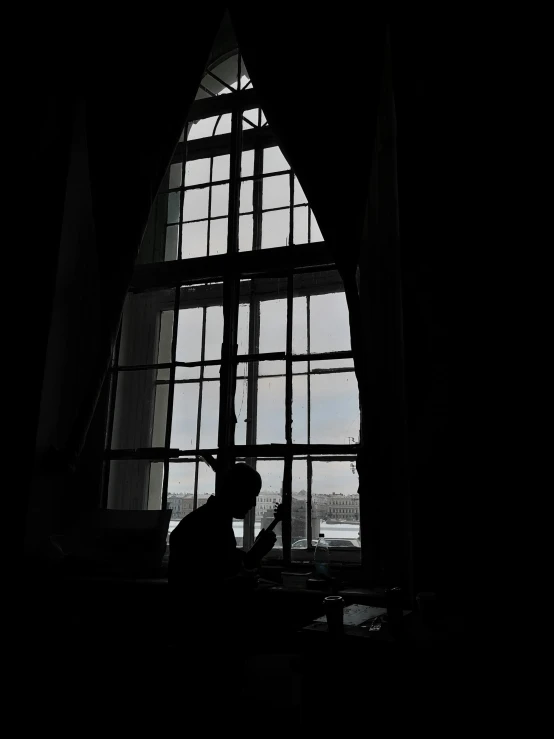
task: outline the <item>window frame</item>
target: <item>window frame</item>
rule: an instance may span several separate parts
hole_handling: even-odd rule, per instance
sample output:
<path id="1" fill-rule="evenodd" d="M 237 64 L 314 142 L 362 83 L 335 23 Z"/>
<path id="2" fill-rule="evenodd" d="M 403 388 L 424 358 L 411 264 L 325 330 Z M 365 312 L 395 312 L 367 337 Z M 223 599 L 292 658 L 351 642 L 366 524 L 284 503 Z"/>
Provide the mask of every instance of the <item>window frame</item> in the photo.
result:
<path id="1" fill-rule="evenodd" d="M 240 122 L 246 110 L 259 106 L 255 90 L 249 89 L 195 101 L 191 107 L 188 122 L 231 112 L 231 133 L 179 143 L 171 162 L 182 164 L 181 188 L 161 189 L 160 194 L 180 191 L 178 260 L 136 264 L 129 293 L 140 301 L 142 296 L 158 312 L 165 309 L 174 311 L 171 357 L 170 363 L 124 367 L 115 360 L 110 371 L 110 421 L 107 428 L 103 487 L 106 506 L 110 462 L 119 459 L 137 459 L 163 462 L 162 508 L 167 508 L 169 463 L 178 457 L 212 455 L 225 465 L 240 457 L 253 464 L 257 460 L 284 459 L 283 501 L 289 514 L 283 523 L 283 550 L 273 551 L 268 557 L 282 559 L 284 563 L 310 560 L 313 556 L 311 521 L 312 496 L 311 485 L 311 461 L 321 460 L 355 461 L 359 444 L 292 444 L 292 366 L 295 361 L 306 361 L 306 355 L 292 355 L 292 300 L 302 293 L 303 281 L 310 282 L 306 274 L 336 271 L 334 260 L 325 241 L 294 245 L 293 222 L 295 176 L 292 169 L 263 175 L 262 157 L 255 153 L 254 175 L 241 178 L 240 168 L 242 152 L 253 149 L 256 153 L 278 143 L 268 126 L 243 131 Z M 247 360 L 246 368 L 255 388 L 257 362 L 249 355 L 238 355 L 236 343 L 238 308 L 241 298 L 241 281 L 262 279 L 269 288 L 267 300 L 286 280 L 287 320 L 287 344 L 285 353 L 267 353 L 262 358 L 285 360 L 285 378 L 286 430 L 284 444 L 262 445 L 258 444 L 234 445 L 234 400 L 239 361 Z M 171 421 L 176 368 L 181 364 L 176 361 L 176 344 L 181 298 L 194 283 L 207 282 L 206 287 L 196 288 L 195 306 L 216 304 L 214 294 L 219 290 L 223 307 L 223 339 L 220 366 L 220 394 L 218 446 L 212 449 L 174 450 L 170 448 Z M 220 181 L 229 185 L 228 230 L 227 253 L 181 260 L 185 161 L 230 154 L 229 180 Z M 167 368 L 170 372 L 165 442 L 164 448 L 110 449 L 117 381 L 120 371 Z M 286 246 L 262 249 L 260 231 L 255 226 L 252 251 L 239 251 L 240 182 L 251 180 L 262 184 L 260 177 L 277 176 L 288 173 L 290 184 L 290 239 Z M 291 541 L 292 461 L 304 456 L 307 461 L 308 476 L 307 507 L 307 550 L 293 550 Z M 333 561 L 360 561 L 360 547 L 331 548 Z M 254 509 L 246 516 L 243 546 L 247 549 L 253 543 Z M 352 358 L 352 351 L 309 354 L 309 360 Z M 254 186 L 254 217 L 260 213 L 261 188 Z M 155 296 L 159 290 L 174 291 L 174 300 L 168 302 L 167 291 L 158 303 Z M 197 485 L 195 481 L 193 509 L 197 507 Z M 216 472 L 216 491 L 221 483 L 221 475 Z M 318 294 L 305 285 L 306 295 Z M 331 292 L 322 285 L 320 294 Z M 222 283 L 215 291 L 211 283 Z M 340 290 L 339 282 L 332 283 Z"/>

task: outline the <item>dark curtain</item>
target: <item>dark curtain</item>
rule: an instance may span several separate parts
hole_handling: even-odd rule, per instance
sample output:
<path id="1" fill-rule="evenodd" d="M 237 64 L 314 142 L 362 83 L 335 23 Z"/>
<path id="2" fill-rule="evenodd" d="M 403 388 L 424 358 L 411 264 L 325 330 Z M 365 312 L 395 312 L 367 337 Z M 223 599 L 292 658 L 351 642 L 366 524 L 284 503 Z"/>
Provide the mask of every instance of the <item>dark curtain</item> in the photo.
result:
<path id="1" fill-rule="evenodd" d="M 270 124 L 279 138 L 281 147 L 303 186 L 326 240 L 334 248 L 337 264 L 342 271 L 353 270 L 357 264 L 367 199 L 383 58 L 385 24 L 378 18 L 367 20 L 336 8 L 325 10 L 320 6 L 315 13 L 296 14 L 289 3 L 269 14 L 264 6 L 254 7 L 240 2 L 231 5 L 231 14 L 245 63 Z"/>
<path id="2" fill-rule="evenodd" d="M 424 23 L 386 24 L 375 10 L 363 14 L 353 5 L 318 11 L 307 17 L 286 4 L 270 9 L 234 2 L 230 10 L 238 41 L 261 104 L 285 154 L 297 174 L 335 258 L 345 285 L 362 416 L 362 450 L 359 461 L 362 518 L 376 533 L 363 546 L 376 567 L 373 573 L 390 583 L 406 573 L 404 543 L 410 526 L 404 475 L 404 361 L 407 368 L 408 406 L 412 437 L 422 438 L 416 419 L 434 415 L 424 397 L 438 386 L 429 375 L 443 372 L 440 350 L 435 362 L 431 334 L 433 325 L 442 337 L 445 322 L 429 317 L 434 298 L 428 275 L 436 254 L 430 252 L 426 202 L 439 191 L 427 164 L 442 157 L 433 139 L 437 129 L 429 121 L 429 102 L 440 100 L 440 89 L 424 90 L 429 76 L 421 57 L 431 58 L 432 38 Z M 105 42 L 89 46 L 93 61 L 83 89 L 92 206 L 100 292 L 95 337 L 87 351 L 93 378 L 79 404 L 66 447 L 68 462 L 75 461 L 82 446 L 108 366 L 126 292 L 151 205 L 193 99 L 222 14 L 221 6 L 211 4 L 208 10 L 181 9 L 178 15 L 155 16 L 112 32 L 115 40 L 108 53 Z M 419 487 L 426 486 L 435 455 L 429 451 Z M 398 192 L 396 178 L 396 121 L 398 125 Z M 375 527 L 373 522 L 385 519 L 388 525 Z M 438 489 L 439 471 L 431 482 Z M 398 227 L 398 197 L 402 216 Z M 382 138 L 376 147 L 376 130 Z M 404 331 L 408 338 L 404 355 Z"/>
<path id="3" fill-rule="evenodd" d="M 110 362 L 120 323 L 124 302 L 151 207 L 183 128 L 189 108 L 195 97 L 223 12 L 223 5 L 216 3 L 193 9 L 187 4 L 172 16 L 142 18 L 132 27 L 102 34 L 102 44 L 95 51 L 97 66 L 90 66 L 90 75 L 83 76 L 86 87 L 84 93 L 85 129 L 98 275 L 97 293 L 101 299 L 89 308 L 95 313 L 95 328 L 87 353 L 89 376 L 63 451 L 64 462 L 73 467 L 82 449 Z"/>
<path id="4" fill-rule="evenodd" d="M 326 240 L 332 250 L 345 287 L 349 313 L 352 348 L 359 391 L 362 428 L 361 450 L 358 456 L 361 520 L 367 535 L 362 541 L 362 554 L 373 580 L 410 586 L 410 509 L 405 463 L 406 419 L 405 410 L 401 270 L 396 172 L 396 128 L 389 24 L 376 11 L 362 17 L 352 6 L 323 10 L 300 17 L 291 12 L 276 12 L 269 18 L 265 12 L 237 3 L 231 9 L 240 48 L 262 106 L 285 155 L 300 180 Z"/>

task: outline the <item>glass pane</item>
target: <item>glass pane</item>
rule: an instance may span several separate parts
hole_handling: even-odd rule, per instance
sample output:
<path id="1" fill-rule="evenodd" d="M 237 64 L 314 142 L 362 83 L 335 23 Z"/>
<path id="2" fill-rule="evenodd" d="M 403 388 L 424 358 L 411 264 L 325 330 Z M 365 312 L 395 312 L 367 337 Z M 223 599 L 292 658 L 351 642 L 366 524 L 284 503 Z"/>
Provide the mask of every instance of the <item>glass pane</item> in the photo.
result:
<path id="1" fill-rule="evenodd" d="M 228 224 L 228 219 L 225 218 L 210 221 L 210 255 L 223 254 L 227 252 Z"/>
<path id="2" fill-rule="evenodd" d="M 286 299 L 260 301 L 260 328 L 259 353 L 286 351 L 286 333 L 287 311 Z"/>
<path id="3" fill-rule="evenodd" d="M 214 116 L 209 118 L 199 120 L 191 123 L 187 138 L 189 141 L 208 137 L 213 135 L 214 129 L 218 119 L 218 116 Z"/>
<path id="4" fill-rule="evenodd" d="M 248 251 L 252 250 L 253 244 L 253 215 L 241 215 L 239 218 L 239 251 Z"/>
<path id="5" fill-rule="evenodd" d="M 213 382 L 204 382 L 202 393 L 201 427 L 200 440 L 200 448 L 207 449 L 212 449 L 217 447 L 218 437 L 219 411 L 219 404 L 220 384 L 218 380 Z"/>
<path id="6" fill-rule="evenodd" d="M 175 384 L 171 437 L 170 443 L 172 448 L 189 449 L 196 449 L 197 420 L 198 408 L 199 387 L 198 383 Z"/>
<path id="7" fill-rule="evenodd" d="M 235 412 L 237 420 L 235 428 L 235 444 L 240 445 L 246 444 L 247 416 L 247 386 L 248 384 L 246 379 L 237 379 L 236 383 L 235 402 Z"/>
<path id="8" fill-rule="evenodd" d="M 294 180 L 294 205 L 307 204 L 307 199 L 302 187 L 301 186 L 297 177 L 295 175 Z"/>
<path id="9" fill-rule="evenodd" d="M 231 113 L 227 113 L 220 116 L 218 121 L 214 129 L 214 135 L 221 135 L 230 133 L 231 131 L 232 120 Z"/>
<path id="10" fill-rule="evenodd" d="M 209 187 L 186 191 L 185 193 L 183 211 L 183 220 L 187 221 L 200 219 L 208 217 Z"/>
<path id="11" fill-rule="evenodd" d="M 182 172 L 182 163 L 178 163 L 170 166 L 169 189 L 177 188 L 181 186 Z"/>
<path id="12" fill-rule="evenodd" d="M 286 246 L 289 242 L 290 222 L 290 212 L 287 208 L 283 210 L 273 211 L 263 213 L 262 220 L 262 238 L 261 245 L 263 249 Z"/>
<path id="13" fill-rule="evenodd" d="M 358 478 L 354 462 L 347 461 L 317 462 L 313 461 L 312 466 L 312 499 L 321 518 L 321 531 L 325 536 L 331 546 L 360 546 Z"/>
<path id="14" fill-rule="evenodd" d="M 285 443 L 285 377 L 277 378 L 260 378 L 258 382 L 257 432 L 257 444 Z"/>
<path id="15" fill-rule="evenodd" d="M 294 208 L 293 213 L 294 222 L 293 224 L 294 230 L 293 232 L 295 244 L 304 244 L 309 243 L 308 234 L 308 208 L 304 206 Z"/>
<path id="16" fill-rule="evenodd" d="M 348 310 L 344 291 L 310 297 L 310 347 L 312 353 L 339 351 L 347 351 L 351 350 Z"/>
<path id="17" fill-rule="evenodd" d="M 207 308 L 206 317 L 205 352 L 204 360 L 209 360 L 220 359 L 221 355 L 221 346 L 223 338 L 223 310 L 222 306 L 211 306 Z"/>
<path id="18" fill-rule="evenodd" d="M 207 221 L 198 221 L 200 222 L 186 223 L 182 224 L 182 258 L 186 259 L 206 256 L 207 252 Z"/>
<path id="19" fill-rule="evenodd" d="M 293 395 L 292 418 L 292 439 L 293 443 L 308 443 L 308 406 L 307 399 L 308 379 L 306 374 L 302 376 L 293 376 Z"/>
<path id="20" fill-rule="evenodd" d="M 311 371 L 318 370 L 326 369 L 349 368 L 354 368 L 354 362 L 352 358 L 346 358 L 344 359 L 339 359 L 335 360 L 333 359 L 312 361 L 310 367 Z"/>
<path id="21" fill-rule="evenodd" d="M 307 373 L 308 369 L 308 363 L 305 361 L 297 361 L 292 363 L 292 371 L 293 375 L 296 374 L 303 374 Z"/>
<path id="22" fill-rule="evenodd" d="M 286 361 L 262 361 L 258 363 L 258 370 L 259 376 L 264 376 L 285 375 L 286 371 Z"/>
<path id="23" fill-rule="evenodd" d="M 153 369 L 149 370 L 126 371 L 118 373 L 111 449 L 135 449 L 140 447 L 163 446 L 165 441 L 165 424 L 167 413 L 167 386 L 157 386 L 156 381 L 157 372 Z"/>
<path id="24" fill-rule="evenodd" d="M 176 367 L 175 376 L 176 380 L 189 380 L 200 379 L 200 367 Z"/>
<path id="25" fill-rule="evenodd" d="M 218 365 L 209 365 L 204 367 L 204 372 L 203 374 L 204 378 L 214 378 L 218 379 L 220 377 L 221 365 L 217 364 Z"/>
<path id="26" fill-rule="evenodd" d="M 253 181 L 251 180 L 240 182 L 240 213 L 251 212 L 253 209 Z"/>
<path id="27" fill-rule="evenodd" d="M 241 177 L 253 176 L 254 166 L 254 150 L 248 150 L 242 152 L 241 165 Z"/>
<path id="28" fill-rule="evenodd" d="M 198 507 L 206 502 L 207 498 L 215 493 L 215 473 L 210 466 L 201 459 L 199 459 L 198 474 Z"/>
<path id="29" fill-rule="evenodd" d="M 201 358 L 201 346 L 203 314 L 203 308 L 193 308 L 181 309 L 179 312 L 179 321 L 177 335 L 176 361 L 187 362 L 199 361 Z"/>
<path id="30" fill-rule="evenodd" d="M 312 211 L 311 216 L 311 227 L 310 242 L 314 242 L 323 241 L 323 237 L 321 231 Z"/>
<path id="31" fill-rule="evenodd" d="M 205 183 L 209 181 L 210 173 L 210 160 L 208 157 L 203 159 L 199 159 L 186 162 L 185 171 L 185 185 L 186 187 Z"/>
<path id="32" fill-rule="evenodd" d="M 172 192 L 167 197 L 167 223 L 175 223 L 179 221 L 180 205 L 180 198 L 181 196 L 179 192 Z"/>
<path id="33" fill-rule="evenodd" d="M 290 184 L 288 175 L 265 177 L 263 180 L 263 194 L 262 201 L 264 210 L 284 206 L 288 206 L 290 201 Z"/>
<path id="34" fill-rule="evenodd" d="M 192 501 L 194 489 L 195 469 L 195 458 L 189 457 L 177 462 L 170 462 L 169 466 L 168 481 L 168 507 L 171 507 L 173 511 L 172 518 L 181 518 L 188 514 L 192 509 Z M 173 499 L 173 496 L 186 497 L 190 498 L 191 502 L 191 506 L 184 506 Z M 171 505 L 170 504 L 170 496 L 172 496 Z"/>
<path id="35" fill-rule="evenodd" d="M 212 187 L 211 217 L 222 216 L 228 214 L 229 198 L 229 185 L 225 184 Z"/>
<path id="36" fill-rule="evenodd" d="M 311 375 L 310 379 L 311 389 L 311 443 L 348 444 L 353 437 L 357 443 L 359 436 L 360 419 L 357 381 L 354 372 L 334 373 L 320 375 Z"/>
<path id="37" fill-rule="evenodd" d="M 165 254 L 165 261 L 172 261 L 178 259 L 179 226 L 167 226 L 166 231 Z"/>
<path id="38" fill-rule="evenodd" d="M 229 179 L 230 167 L 230 155 L 221 155 L 213 158 L 213 162 L 212 181 L 224 180 Z"/>
<path id="39" fill-rule="evenodd" d="M 237 331 L 237 336 L 238 354 L 240 355 L 249 353 L 249 327 L 250 305 L 242 303 L 239 306 L 239 311 Z"/>
<path id="40" fill-rule="evenodd" d="M 277 146 L 264 149 L 263 156 L 263 173 L 267 174 L 286 170 L 290 170 L 290 166 L 278 146 Z"/>
<path id="41" fill-rule="evenodd" d="M 306 297 L 295 297 L 293 300 L 293 323 L 292 350 L 293 354 L 303 354 L 307 353 L 307 301 Z M 295 365 L 299 363 L 293 363 L 293 371 L 295 371 Z"/>

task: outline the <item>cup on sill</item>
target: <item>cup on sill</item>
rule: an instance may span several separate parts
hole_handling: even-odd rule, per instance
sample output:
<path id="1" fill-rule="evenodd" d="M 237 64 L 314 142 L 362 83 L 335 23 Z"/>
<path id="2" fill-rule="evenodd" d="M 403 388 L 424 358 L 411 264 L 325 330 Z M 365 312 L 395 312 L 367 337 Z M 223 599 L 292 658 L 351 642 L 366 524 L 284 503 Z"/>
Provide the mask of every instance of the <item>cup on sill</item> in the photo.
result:
<path id="1" fill-rule="evenodd" d="M 340 596 L 333 595 L 325 597 L 323 602 L 327 621 L 329 634 L 334 635 L 342 634 L 343 630 L 343 619 L 344 599 Z"/>

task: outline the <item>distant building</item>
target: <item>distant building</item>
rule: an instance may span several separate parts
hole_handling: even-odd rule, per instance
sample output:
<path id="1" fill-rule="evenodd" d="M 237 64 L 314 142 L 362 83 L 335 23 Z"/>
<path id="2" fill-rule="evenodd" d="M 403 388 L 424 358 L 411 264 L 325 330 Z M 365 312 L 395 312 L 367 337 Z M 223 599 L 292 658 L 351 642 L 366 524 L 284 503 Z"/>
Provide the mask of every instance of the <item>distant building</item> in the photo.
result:
<path id="1" fill-rule="evenodd" d="M 172 510 L 172 519 L 182 519 L 192 511 L 194 502 L 192 494 L 182 495 L 172 494 L 168 494 L 167 503 L 167 507 Z M 204 505 L 210 496 L 206 495 L 198 495 L 197 507 Z"/>
<path id="2" fill-rule="evenodd" d="M 328 509 L 327 515 L 329 519 L 335 519 L 345 521 L 359 521 L 359 499 L 358 495 L 346 496 L 342 494 L 333 493 L 332 495 L 327 495 L 326 498 Z"/>
<path id="3" fill-rule="evenodd" d="M 335 519 L 345 521 L 359 521 L 359 497 L 355 495 L 346 495 L 338 493 L 330 494 L 314 494 L 312 500 L 313 514 L 324 519 Z M 182 519 L 193 510 L 193 494 L 173 494 L 169 493 L 166 505 L 172 510 L 172 519 Z M 281 495 L 262 491 L 258 496 L 255 511 L 255 519 L 260 520 L 267 514 L 272 514 L 275 504 L 281 502 Z M 306 500 L 306 490 L 298 492 L 293 492 L 293 500 L 299 503 Z M 210 495 L 198 495 L 198 507 L 205 504 Z"/>
<path id="4" fill-rule="evenodd" d="M 263 518 L 264 514 L 270 510 L 272 513 L 275 503 L 281 502 L 281 496 L 275 493 L 267 493 L 263 491 L 258 496 L 255 511 L 255 518 L 259 519 Z"/>

